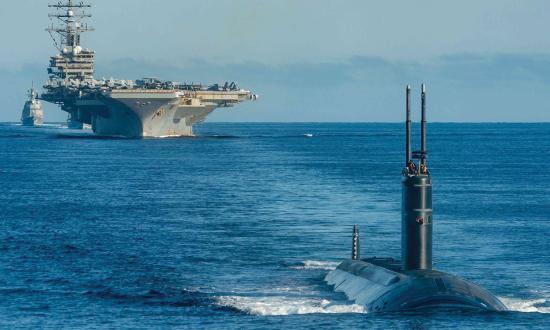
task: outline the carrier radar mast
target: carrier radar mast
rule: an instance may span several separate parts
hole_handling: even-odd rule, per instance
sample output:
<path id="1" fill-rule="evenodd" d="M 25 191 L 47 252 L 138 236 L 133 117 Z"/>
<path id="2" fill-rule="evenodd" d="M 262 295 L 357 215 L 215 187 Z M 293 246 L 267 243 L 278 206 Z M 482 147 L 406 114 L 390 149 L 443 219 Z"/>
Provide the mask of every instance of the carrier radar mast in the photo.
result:
<path id="1" fill-rule="evenodd" d="M 71 0 L 64 1 L 59 1 L 53 4 L 49 4 L 47 7 L 54 8 L 55 12 L 51 13 L 48 16 L 53 23 L 45 30 L 49 32 L 54 42 L 57 49 L 61 52 L 66 48 L 70 50 L 80 46 L 80 35 L 84 32 L 93 31 L 94 29 L 86 24 L 88 23 L 82 23 L 83 20 L 92 16 L 91 14 L 85 11 L 85 8 L 89 8 L 92 6 L 83 1 L 77 2 Z M 56 25 L 52 20 L 57 19 L 62 25 Z M 60 38 L 58 42 L 56 35 Z"/>
<path id="2" fill-rule="evenodd" d="M 95 69 L 95 54 L 93 50 L 81 48 L 81 33 L 95 30 L 82 21 L 93 16 L 85 10 L 92 6 L 85 1 L 64 0 L 60 0 L 47 5 L 54 11 L 48 15 L 52 24 L 46 28 L 53 40 L 59 54 L 50 58 L 50 63 L 48 69 L 49 79 L 48 83 L 44 86 L 51 94 L 57 94 L 54 103 L 60 104 L 63 110 L 69 112 L 68 127 L 73 128 L 82 128 L 83 124 L 77 120 L 78 116 L 78 108 L 58 100 L 66 98 L 66 92 L 59 87 L 78 86 L 83 82 L 92 82 Z"/>
<path id="3" fill-rule="evenodd" d="M 93 16 L 85 10 L 92 6 L 84 1 L 60 0 L 47 6 L 55 11 L 48 15 L 51 21 L 51 25 L 46 29 L 52 38 L 55 46 L 61 54 L 51 58 L 48 72 L 51 79 L 68 80 L 88 80 L 93 79 L 94 67 L 94 59 L 95 55 L 93 51 L 87 49 L 83 50 L 81 46 L 81 33 L 95 30 L 82 21 Z"/>

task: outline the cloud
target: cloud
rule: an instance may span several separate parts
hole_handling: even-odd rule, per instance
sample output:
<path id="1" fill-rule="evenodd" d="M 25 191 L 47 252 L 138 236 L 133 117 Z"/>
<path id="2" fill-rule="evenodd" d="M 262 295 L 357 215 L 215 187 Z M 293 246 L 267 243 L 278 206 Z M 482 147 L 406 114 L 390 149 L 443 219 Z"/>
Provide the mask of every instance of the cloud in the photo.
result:
<path id="1" fill-rule="evenodd" d="M 550 55 L 533 55 L 503 54 L 491 56 L 484 56 L 468 54 L 454 55 L 441 57 L 434 69 L 439 76 L 451 79 L 456 82 L 474 83 L 479 82 L 493 84 L 505 84 L 519 82 L 536 82 L 546 84 L 550 83 Z"/>
<path id="2" fill-rule="evenodd" d="M 234 109 L 217 111 L 209 120 L 228 121 L 400 121 L 402 116 L 404 86 L 409 82 L 418 92 L 418 86 L 422 81 L 428 84 L 428 94 L 432 120 L 443 121 L 550 121 L 550 102 L 546 96 L 550 87 L 550 56 L 509 54 L 491 55 L 467 54 L 456 54 L 441 57 L 426 63 L 417 62 L 393 61 L 371 56 L 358 56 L 338 61 L 319 63 L 265 64 L 251 61 L 221 64 L 198 60 L 187 60 L 178 65 L 128 58 L 97 63 L 97 77 L 132 79 L 148 76 L 155 76 L 170 80 L 207 83 L 235 81 L 244 87 L 259 93 L 262 97 L 258 102 L 241 105 Z M 44 65 L 28 65 L 14 71 L 2 69 L 0 86 L 4 101 L 4 110 L 0 115 L 0 121 L 17 120 L 24 100 L 23 94 L 31 80 L 45 79 Z"/>

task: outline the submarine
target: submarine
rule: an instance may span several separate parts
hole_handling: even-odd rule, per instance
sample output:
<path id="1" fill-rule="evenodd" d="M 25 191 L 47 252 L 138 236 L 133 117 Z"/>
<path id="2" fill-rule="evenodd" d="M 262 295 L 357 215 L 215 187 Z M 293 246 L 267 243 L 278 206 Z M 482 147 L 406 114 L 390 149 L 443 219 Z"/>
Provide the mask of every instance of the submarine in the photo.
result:
<path id="1" fill-rule="evenodd" d="M 402 174 L 401 241 L 401 259 L 373 257 L 360 259 L 359 228 L 356 224 L 353 229 L 351 258 L 340 263 L 337 268 L 326 275 L 325 280 L 328 284 L 334 286 L 335 291 L 345 293 L 349 300 L 363 306 L 367 312 L 388 312 L 423 309 L 449 308 L 470 309 L 493 311 L 506 311 L 507 307 L 495 296 L 484 288 L 457 276 L 433 269 L 432 264 L 432 229 L 433 225 L 432 202 L 432 178 L 427 166 L 426 125 L 426 86 L 422 83 L 421 92 L 421 146 L 420 151 L 411 152 L 410 84 L 406 87 L 405 164 Z"/>

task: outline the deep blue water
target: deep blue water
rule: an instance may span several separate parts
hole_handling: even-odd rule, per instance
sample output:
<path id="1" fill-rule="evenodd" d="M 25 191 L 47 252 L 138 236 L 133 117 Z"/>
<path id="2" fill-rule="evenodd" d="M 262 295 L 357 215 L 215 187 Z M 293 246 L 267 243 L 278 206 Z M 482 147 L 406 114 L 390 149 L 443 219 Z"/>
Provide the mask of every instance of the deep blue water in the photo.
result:
<path id="1" fill-rule="evenodd" d="M 513 311 L 504 313 L 454 311 L 366 314 L 322 282 L 324 277 L 338 261 L 350 255 L 351 224 L 361 224 L 363 255 L 400 257 L 400 176 L 403 159 L 402 124 L 206 124 L 196 127 L 197 137 L 168 139 L 103 139 L 54 127 L 34 129 L 0 123 L 0 328 L 13 328 L 294 328 L 344 329 L 357 328 L 449 329 L 464 328 L 504 329 L 550 327 L 550 124 L 429 124 L 429 165 L 434 178 L 434 266 L 477 282 L 504 299 Z"/>

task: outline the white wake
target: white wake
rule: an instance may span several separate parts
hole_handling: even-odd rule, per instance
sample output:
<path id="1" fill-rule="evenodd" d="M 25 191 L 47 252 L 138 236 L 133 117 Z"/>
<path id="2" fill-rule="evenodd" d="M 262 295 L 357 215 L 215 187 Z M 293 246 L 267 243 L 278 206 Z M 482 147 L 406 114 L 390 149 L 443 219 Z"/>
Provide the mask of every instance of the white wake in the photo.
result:
<path id="1" fill-rule="evenodd" d="M 363 306 L 353 304 L 335 304 L 325 299 L 282 297 L 278 296 L 270 297 L 255 297 L 233 296 L 222 296 L 217 299 L 218 305 L 237 309 L 248 314 L 263 316 L 278 316 L 302 314 L 353 313 L 367 313 Z"/>
<path id="2" fill-rule="evenodd" d="M 302 265 L 296 266 L 295 266 L 290 267 L 294 269 L 307 270 L 335 270 L 339 263 L 338 262 L 324 261 L 307 260 L 302 262 Z"/>
<path id="3" fill-rule="evenodd" d="M 535 299 L 524 299 L 504 297 L 499 297 L 500 300 L 507 306 L 509 310 L 513 311 L 522 312 L 531 312 L 546 313 L 550 313 L 550 308 L 547 304 L 547 300 L 543 298 Z"/>
<path id="4" fill-rule="evenodd" d="M 367 313 L 366 309 L 362 306 L 357 304 L 349 304 L 335 303 L 326 299 L 278 296 L 248 297 L 250 296 L 221 296 L 216 298 L 218 306 L 230 307 L 251 315 L 266 316 L 279 316 L 309 314 L 335 314 L 358 313 Z M 524 312 L 550 313 L 550 307 L 546 306 L 547 299 L 522 299 L 503 297 L 498 297 L 511 311 Z"/>

